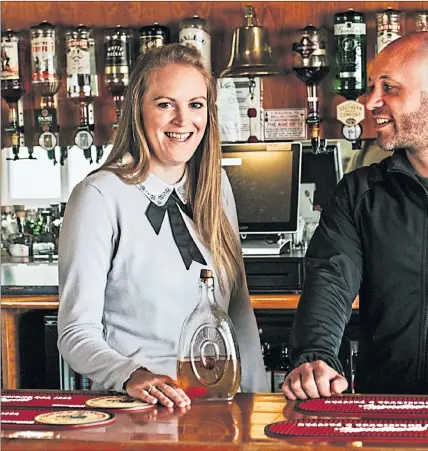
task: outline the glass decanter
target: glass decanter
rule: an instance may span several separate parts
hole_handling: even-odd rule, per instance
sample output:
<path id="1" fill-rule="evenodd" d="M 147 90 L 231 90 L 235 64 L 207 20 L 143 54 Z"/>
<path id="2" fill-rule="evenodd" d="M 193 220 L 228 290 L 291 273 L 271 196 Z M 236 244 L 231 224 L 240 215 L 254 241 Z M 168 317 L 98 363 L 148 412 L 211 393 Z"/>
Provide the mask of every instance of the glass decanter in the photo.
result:
<path id="1" fill-rule="evenodd" d="M 228 401 L 233 399 L 240 386 L 241 372 L 240 357 L 234 327 L 231 320 L 225 311 L 215 302 L 213 271 L 206 269 L 202 269 L 200 274 L 199 285 L 200 300 L 193 312 L 184 321 L 180 337 L 177 359 L 177 375 L 179 384 L 188 395 L 193 398 L 208 401 L 215 401 L 219 400 Z"/>

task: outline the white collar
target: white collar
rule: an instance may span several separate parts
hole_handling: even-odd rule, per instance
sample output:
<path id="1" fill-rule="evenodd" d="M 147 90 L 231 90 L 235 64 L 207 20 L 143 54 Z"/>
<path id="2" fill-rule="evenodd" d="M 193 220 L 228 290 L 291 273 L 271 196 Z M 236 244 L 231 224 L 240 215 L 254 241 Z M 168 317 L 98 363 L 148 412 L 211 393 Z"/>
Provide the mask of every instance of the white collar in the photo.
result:
<path id="1" fill-rule="evenodd" d="M 159 206 L 165 205 L 175 188 L 175 190 L 180 200 L 185 204 L 187 204 L 186 182 L 187 180 L 187 168 L 184 174 L 180 181 L 174 184 L 168 184 L 152 173 L 149 172 L 148 177 L 143 182 L 136 184 L 136 187 L 152 202 Z"/>

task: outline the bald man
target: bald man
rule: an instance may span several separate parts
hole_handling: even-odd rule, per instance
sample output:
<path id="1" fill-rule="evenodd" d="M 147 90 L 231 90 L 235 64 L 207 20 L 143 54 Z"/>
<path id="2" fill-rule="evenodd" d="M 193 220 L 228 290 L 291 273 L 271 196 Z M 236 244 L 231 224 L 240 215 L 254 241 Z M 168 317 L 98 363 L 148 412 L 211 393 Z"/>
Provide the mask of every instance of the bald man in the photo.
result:
<path id="1" fill-rule="evenodd" d="M 338 355 L 344 329 L 350 318 L 353 300 L 359 293 L 360 343 L 355 382 L 356 391 L 362 393 L 411 393 L 428 394 L 428 32 L 420 32 L 398 39 L 386 47 L 375 59 L 370 74 L 366 106 L 376 121 L 377 143 L 382 149 L 392 151 L 392 156 L 368 167 L 363 167 L 345 175 L 339 184 L 331 201 L 322 213 L 319 226 L 312 237 L 306 256 L 306 277 L 291 336 L 291 360 L 293 369 L 284 380 L 283 393 L 290 400 L 324 397 L 342 393 L 348 387 Z"/>

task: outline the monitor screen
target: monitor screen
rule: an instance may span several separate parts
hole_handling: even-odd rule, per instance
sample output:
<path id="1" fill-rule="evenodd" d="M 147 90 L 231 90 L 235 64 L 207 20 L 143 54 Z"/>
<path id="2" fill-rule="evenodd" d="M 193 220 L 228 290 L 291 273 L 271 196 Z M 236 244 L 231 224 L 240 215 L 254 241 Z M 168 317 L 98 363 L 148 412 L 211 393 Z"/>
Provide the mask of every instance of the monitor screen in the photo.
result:
<path id="1" fill-rule="evenodd" d="M 313 196 L 312 202 L 314 210 L 321 211 L 325 206 L 334 192 L 337 184 L 343 175 L 342 165 L 339 144 L 331 144 L 327 145 L 327 152 L 318 154 L 314 154 L 310 145 L 303 144 L 301 172 L 301 196 L 305 196 L 306 189 L 312 185 L 311 196 Z"/>
<path id="2" fill-rule="evenodd" d="M 295 232 L 297 230 L 301 156 L 301 143 L 266 143 L 226 144 L 222 145 L 223 156 L 222 163 L 230 181 L 236 202 L 240 233 L 245 234 L 270 234 Z"/>

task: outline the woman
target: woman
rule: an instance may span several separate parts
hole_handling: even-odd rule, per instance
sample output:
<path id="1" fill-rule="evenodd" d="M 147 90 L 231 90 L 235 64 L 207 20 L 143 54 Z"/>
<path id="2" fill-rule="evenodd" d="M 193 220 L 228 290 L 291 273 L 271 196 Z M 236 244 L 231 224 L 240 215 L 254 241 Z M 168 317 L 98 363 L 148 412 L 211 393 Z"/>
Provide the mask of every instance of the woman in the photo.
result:
<path id="1" fill-rule="evenodd" d="M 241 356 L 242 374 L 241 391 L 268 391 L 256 323 L 245 281 L 234 198 L 227 178 L 220 166 L 221 152 L 216 114 L 216 86 L 213 77 L 207 73 L 197 50 L 176 43 L 147 53 L 135 65 L 127 91 L 121 118 L 110 156 L 103 166 L 76 186 L 69 200 L 61 232 L 59 255 L 60 301 L 58 327 L 60 352 L 73 369 L 91 378 L 94 389 L 114 389 L 152 403 L 158 402 L 168 407 L 189 405 L 190 400 L 175 382 L 178 341 L 183 322 L 198 302 L 198 279 L 201 268 L 207 267 L 215 270 L 217 285 L 216 300 L 231 317 L 236 329 Z"/>

